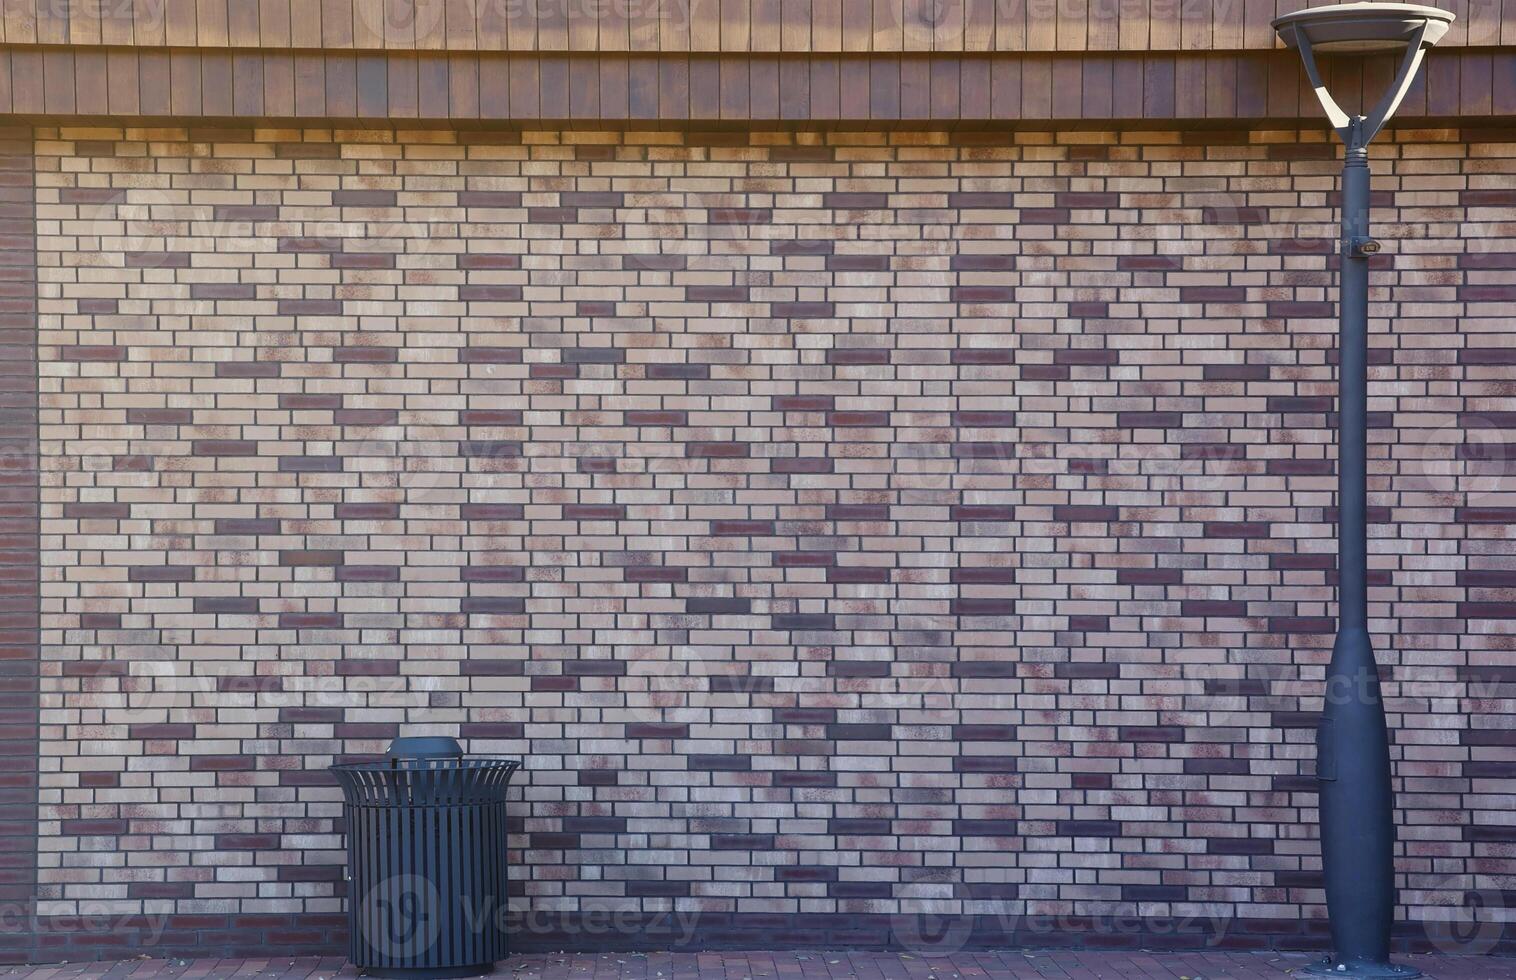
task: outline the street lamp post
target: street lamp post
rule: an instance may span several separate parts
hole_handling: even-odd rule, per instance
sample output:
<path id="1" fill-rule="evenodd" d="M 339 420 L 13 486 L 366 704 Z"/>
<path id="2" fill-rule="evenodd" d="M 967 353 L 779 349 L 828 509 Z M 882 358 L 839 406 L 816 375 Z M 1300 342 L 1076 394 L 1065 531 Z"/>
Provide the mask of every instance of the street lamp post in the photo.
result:
<path id="1" fill-rule="evenodd" d="M 1397 3 L 1362 2 L 1307 9 L 1277 18 L 1272 25 L 1286 45 L 1299 49 L 1309 81 L 1346 149 L 1342 179 L 1339 369 L 1339 617 L 1316 747 L 1324 882 L 1334 955 L 1307 973 L 1343 977 L 1416 977 L 1420 971 L 1389 962 L 1390 936 L 1394 906 L 1392 792 L 1387 731 L 1376 664 L 1367 627 L 1367 315 L 1369 258 L 1381 247 L 1369 234 L 1370 188 L 1367 147 L 1405 97 L 1427 49 L 1444 35 L 1454 15 L 1435 8 Z M 1404 49 L 1397 77 L 1368 116 L 1346 113 L 1325 88 L 1316 63 L 1316 52 L 1362 53 Z"/>

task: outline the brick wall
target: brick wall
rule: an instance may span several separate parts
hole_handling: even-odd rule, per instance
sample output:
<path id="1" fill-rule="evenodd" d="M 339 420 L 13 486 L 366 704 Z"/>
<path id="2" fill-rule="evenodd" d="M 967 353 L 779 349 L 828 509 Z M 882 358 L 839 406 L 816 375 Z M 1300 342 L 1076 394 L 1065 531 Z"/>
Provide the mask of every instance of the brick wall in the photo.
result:
<path id="1" fill-rule="evenodd" d="M 414 732 L 459 734 L 473 751 L 525 757 L 512 847 L 528 943 L 732 942 L 964 943 L 1133 922 L 1093 941 L 1153 943 L 1168 923 L 1236 945 L 1321 942 L 1312 731 L 1332 629 L 1335 155 L 1323 132 L 616 134 L 48 129 L 37 132 L 44 626 L 38 913 L 167 927 L 166 948 L 322 947 L 341 921 L 339 795 L 322 769 Z M 1516 134 L 1406 131 L 1376 147 L 1376 214 L 1387 253 L 1375 260 L 1371 458 L 1373 615 L 1394 735 L 1403 918 L 1416 922 L 1480 901 L 1501 921 L 1515 866 L 1511 619 L 1516 610 L 1510 455 Z M 921 910 L 975 917 L 936 940 L 914 931 Z"/>

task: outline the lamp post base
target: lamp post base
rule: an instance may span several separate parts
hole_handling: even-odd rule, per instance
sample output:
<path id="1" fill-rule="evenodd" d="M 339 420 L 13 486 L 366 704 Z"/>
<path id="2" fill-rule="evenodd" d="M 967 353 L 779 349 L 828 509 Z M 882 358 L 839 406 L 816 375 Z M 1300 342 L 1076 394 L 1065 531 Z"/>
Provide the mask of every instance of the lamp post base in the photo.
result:
<path id="1" fill-rule="evenodd" d="M 1317 977 L 1362 978 L 1368 980 L 1404 980 L 1423 977 L 1423 973 L 1414 967 L 1385 961 L 1355 960 L 1342 961 L 1333 956 L 1303 967 L 1297 975 Z"/>

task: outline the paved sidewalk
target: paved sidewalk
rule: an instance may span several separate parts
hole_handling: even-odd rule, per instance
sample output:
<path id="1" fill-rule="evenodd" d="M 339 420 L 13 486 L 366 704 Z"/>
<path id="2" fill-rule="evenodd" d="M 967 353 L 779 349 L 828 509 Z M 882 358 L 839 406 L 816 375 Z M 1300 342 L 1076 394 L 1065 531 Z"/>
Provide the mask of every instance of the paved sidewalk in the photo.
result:
<path id="1" fill-rule="evenodd" d="M 502 980 L 824 980 L 997 980 L 1001 978 L 1056 980 L 1268 980 L 1290 977 L 1313 958 L 1307 954 L 1218 952 L 1172 953 L 1030 950 L 963 953 L 945 957 L 922 957 L 906 954 L 863 952 L 748 952 L 514 956 L 499 965 L 494 975 Z M 115 962 L 28 966 L 0 969 L 0 980 L 331 980 L 358 976 L 341 958 L 261 959 L 257 960 L 166 960 L 138 959 Z M 1401 959 L 1422 969 L 1431 980 L 1516 980 L 1516 958 L 1419 956 Z"/>

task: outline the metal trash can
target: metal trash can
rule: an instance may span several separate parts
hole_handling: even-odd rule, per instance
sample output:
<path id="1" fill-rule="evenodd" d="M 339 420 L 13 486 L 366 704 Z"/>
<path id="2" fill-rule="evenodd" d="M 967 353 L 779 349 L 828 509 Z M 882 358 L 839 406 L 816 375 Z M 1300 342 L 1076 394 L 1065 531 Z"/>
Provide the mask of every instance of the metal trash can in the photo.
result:
<path id="1" fill-rule="evenodd" d="M 507 953 L 504 920 L 507 879 L 505 794 L 520 761 L 495 757 L 465 757 L 458 742 L 450 738 L 396 738 L 383 761 L 332 765 L 330 769 L 345 792 L 350 960 L 369 976 L 414 978 L 458 978 L 485 974 Z"/>

